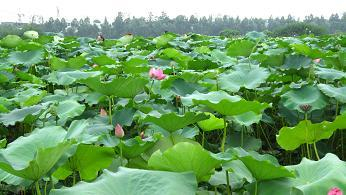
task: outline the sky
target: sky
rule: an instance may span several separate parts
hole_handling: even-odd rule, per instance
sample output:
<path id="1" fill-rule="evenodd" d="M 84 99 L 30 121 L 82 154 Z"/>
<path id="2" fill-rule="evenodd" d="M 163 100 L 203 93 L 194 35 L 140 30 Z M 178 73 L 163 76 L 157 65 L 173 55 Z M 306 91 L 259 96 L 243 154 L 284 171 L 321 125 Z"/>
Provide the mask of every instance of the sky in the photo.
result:
<path id="1" fill-rule="evenodd" d="M 70 21 L 74 18 L 79 18 L 90 17 L 92 20 L 97 19 L 102 20 L 106 17 L 109 19 L 114 19 L 118 12 L 123 12 L 127 16 L 142 16 L 147 17 L 151 11 L 155 15 L 161 15 L 161 12 L 166 12 L 168 16 L 173 17 L 180 15 L 184 15 L 188 16 L 193 15 L 200 17 L 205 16 L 218 16 L 227 15 L 235 17 L 238 16 L 242 18 L 247 17 L 257 17 L 266 18 L 280 16 L 286 16 L 290 14 L 296 18 L 302 19 L 307 15 L 312 14 L 318 16 L 323 16 L 328 17 L 333 13 L 341 14 L 346 11 L 346 0 L 171 0 L 167 1 L 163 0 L 97 0 L 90 1 L 90 0 L 79 1 L 73 0 L 0 0 L 0 22 L 15 22 L 19 20 L 18 14 L 25 14 L 21 17 L 23 22 L 27 22 L 33 15 L 42 16 L 46 21 L 50 17 L 63 17 Z"/>

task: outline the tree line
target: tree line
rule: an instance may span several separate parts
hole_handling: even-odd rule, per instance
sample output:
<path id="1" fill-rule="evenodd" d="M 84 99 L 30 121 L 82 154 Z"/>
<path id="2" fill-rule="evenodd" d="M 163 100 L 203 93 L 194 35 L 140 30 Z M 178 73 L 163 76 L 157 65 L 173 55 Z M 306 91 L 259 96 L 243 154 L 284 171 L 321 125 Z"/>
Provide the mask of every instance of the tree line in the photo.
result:
<path id="1" fill-rule="evenodd" d="M 255 18 L 243 18 L 226 16 L 220 17 L 205 16 L 201 17 L 180 15 L 171 19 L 164 11 L 160 16 L 155 16 L 151 14 L 147 17 L 125 17 L 124 13 L 119 12 L 114 20 L 110 22 L 106 17 L 103 21 L 97 20 L 92 20 L 88 17 L 81 19 L 74 19 L 68 23 L 65 18 L 50 18 L 46 21 L 42 20 L 38 23 L 21 24 L 17 23 L 4 23 L 0 24 L 0 37 L 10 34 L 20 34 L 26 30 L 35 30 L 41 32 L 48 32 L 61 33 L 67 36 L 74 36 L 95 37 L 101 32 L 105 38 L 118 38 L 127 33 L 148 37 L 151 36 L 157 36 L 167 31 L 182 34 L 191 32 L 196 33 L 210 35 L 240 35 L 250 31 L 259 31 L 266 32 L 270 35 L 294 35 L 299 32 L 306 33 L 322 34 L 331 33 L 341 33 L 346 32 L 346 11 L 341 17 L 337 14 L 332 14 L 328 19 L 321 16 L 315 16 L 311 15 L 307 16 L 302 20 L 298 20 L 290 15 L 286 17 L 270 17 L 269 19 Z M 287 34 L 288 31 L 292 34 Z"/>

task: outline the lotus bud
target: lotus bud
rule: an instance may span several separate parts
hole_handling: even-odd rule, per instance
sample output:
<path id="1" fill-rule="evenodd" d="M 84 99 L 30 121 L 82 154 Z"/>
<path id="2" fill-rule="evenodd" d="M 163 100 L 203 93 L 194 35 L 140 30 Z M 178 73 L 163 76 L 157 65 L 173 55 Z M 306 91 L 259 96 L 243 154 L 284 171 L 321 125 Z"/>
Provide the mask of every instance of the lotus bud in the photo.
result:
<path id="1" fill-rule="evenodd" d="M 106 116 L 108 115 L 106 110 L 102 108 L 100 110 L 100 116 L 103 116 L 101 117 Z"/>
<path id="2" fill-rule="evenodd" d="M 151 68 L 149 71 L 149 77 L 153 79 L 159 80 L 163 80 L 166 76 L 163 72 L 163 70 L 159 68 L 160 69 Z"/>
<path id="3" fill-rule="evenodd" d="M 309 112 L 311 110 L 312 106 L 308 104 L 303 104 L 299 106 L 300 109 L 305 112 Z"/>
<path id="4" fill-rule="evenodd" d="M 315 59 L 313 61 L 314 63 L 318 63 L 322 60 L 319 58 Z"/>
<path id="5" fill-rule="evenodd" d="M 125 137 L 124 136 L 124 131 L 121 125 L 119 124 L 118 123 L 115 127 L 115 136 L 119 138 Z"/>
<path id="6" fill-rule="evenodd" d="M 140 134 L 140 138 L 143 139 L 145 139 L 145 133 L 142 131 Z"/>
<path id="7" fill-rule="evenodd" d="M 93 64 L 92 67 L 95 68 L 99 66 L 97 64 Z"/>
<path id="8" fill-rule="evenodd" d="M 331 189 L 330 189 L 328 193 L 328 195 L 343 195 L 343 193 L 339 188 L 335 187 Z"/>

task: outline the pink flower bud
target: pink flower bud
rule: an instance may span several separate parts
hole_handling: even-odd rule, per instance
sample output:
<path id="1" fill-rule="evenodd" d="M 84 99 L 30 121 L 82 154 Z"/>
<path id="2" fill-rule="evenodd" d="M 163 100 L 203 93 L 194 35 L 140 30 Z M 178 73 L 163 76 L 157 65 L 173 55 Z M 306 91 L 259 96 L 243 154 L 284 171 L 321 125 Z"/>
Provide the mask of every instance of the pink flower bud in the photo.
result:
<path id="1" fill-rule="evenodd" d="M 315 63 L 319 63 L 321 59 L 319 58 L 315 59 L 312 61 Z"/>
<path id="2" fill-rule="evenodd" d="M 100 110 L 100 116 L 107 116 L 108 115 L 106 110 L 102 108 Z"/>
<path id="3" fill-rule="evenodd" d="M 163 70 L 159 68 L 160 69 L 151 68 L 149 72 L 149 77 L 157 80 L 163 80 L 166 76 L 163 72 Z"/>
<path id="4" fill-rule="evenodd" d="M 95 68 L 99 66 L 97 64 L 93 64 L 92 67 Z"/>
<path id="5" fill-rule="evenodd" d="M 328 193 L 328 195 L 343 195 L 343 193 L 339 188 L 335 187 L 331 189 L 330 189 Z"/>
<path id="6" fill-rule="evenodd" d="M 119 138 L 125 137 L 124 136 L 124 132 L 122 126 L 119 124 L 118 123 L 115 127 L 115 136 Z"/>

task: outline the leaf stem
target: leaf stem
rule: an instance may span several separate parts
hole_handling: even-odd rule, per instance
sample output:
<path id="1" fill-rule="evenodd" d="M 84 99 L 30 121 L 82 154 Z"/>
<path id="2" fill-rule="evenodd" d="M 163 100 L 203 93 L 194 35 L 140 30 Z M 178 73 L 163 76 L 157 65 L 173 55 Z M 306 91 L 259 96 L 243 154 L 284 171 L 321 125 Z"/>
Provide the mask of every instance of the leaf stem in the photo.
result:
<path id="1" fill-rule="evenodd" d="M 225 145 L 227 134 L 226 118 L 226 116 L 223 117 L 224 123 L 223 137 L 221 145 L 221 152 L 224 152 L 225 150 Z"/>
<path id="2" fill-rule="evenodd" d="M 229 174 L 227 170 L 225 171 L 226 175 L 227 188 L 225 189 L 227 189 L 227 193 L 228 195 L 232 195 L 232 192 L 230 184 Z"/>
<path id="3" fill-rule="evenodd" d="M 111 96 L 108 96 L 109 100 L 109 110 L 108 108 L 109 112 L 109 121 L 111 125 L 113 125 L 112 118 L 112 101 Z"/>
<path id="4" fill-rule="evenodd" d="M 37 195 L 41 195 L 40 186 L 39 185 L 39 181 L 38 179 L 35 183 L 36 191 Z"/>
<path id="5" fill-rule="evenodd" d="M 316 142 L 313 142 L 313 145 L 315 153 L 317 160 L 321 160 L 320 159 L 316 145 Z"/>

